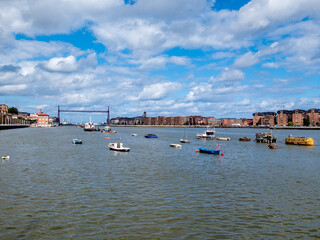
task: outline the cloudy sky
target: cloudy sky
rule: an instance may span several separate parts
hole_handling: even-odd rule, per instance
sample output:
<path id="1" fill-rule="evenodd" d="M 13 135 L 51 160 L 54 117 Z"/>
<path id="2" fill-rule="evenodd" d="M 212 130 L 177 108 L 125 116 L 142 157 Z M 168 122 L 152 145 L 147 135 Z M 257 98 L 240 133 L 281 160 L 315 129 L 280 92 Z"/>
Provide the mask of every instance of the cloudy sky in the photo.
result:
<path id="1" fill-rule="evenodd" d="M 160 0 L 35 0 L 31 1 L 15 0 L 0 0 L 0 102 L 17 108 L 21 111 L 36 112 L 40 108 L 51 115 L 57 115 L 57 106 L 61 105 L 63 109 L 105 110 L 110 106 L 111 117 L 124 116 L 131 117 L 141 115 L 145 110 L 149 116 L 173 116 L 196 115 L 222 117 L 251 117 L 254 111 L 275 111 L 281 109 L 300 109 L 320 108 L 320 10 L 320 0 Z M 63 114 L 63 118 L 78 120 L 81 116 L 77 114 Z M 94 115 L 98 121 L 105 119 L 105 115 Z M 90 117 L 82 114 L 83 120 Z"/>

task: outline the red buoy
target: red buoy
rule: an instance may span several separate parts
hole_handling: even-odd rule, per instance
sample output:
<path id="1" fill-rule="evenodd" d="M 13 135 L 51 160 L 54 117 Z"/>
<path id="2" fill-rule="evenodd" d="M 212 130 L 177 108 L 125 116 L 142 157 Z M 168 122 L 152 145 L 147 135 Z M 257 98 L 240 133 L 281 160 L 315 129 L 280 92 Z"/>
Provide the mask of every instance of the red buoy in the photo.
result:
<path id="1" fill-rule="evenodd" d="M 223 154 L 225 153 L 221 153 L 221 156 L 225 155 Z"/>

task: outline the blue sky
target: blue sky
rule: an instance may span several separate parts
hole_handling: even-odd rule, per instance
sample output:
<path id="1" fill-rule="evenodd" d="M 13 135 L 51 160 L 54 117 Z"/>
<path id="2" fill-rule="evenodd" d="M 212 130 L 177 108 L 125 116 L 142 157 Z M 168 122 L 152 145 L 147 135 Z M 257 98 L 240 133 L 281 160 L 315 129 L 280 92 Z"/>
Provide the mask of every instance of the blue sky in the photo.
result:
<path id="1" fill-rule="evenodd" d="M 145 110 L 149 116 L 175 116 L 196 115 L 222 117 L 252 117 L 252 113 L 258 111 L 276 111 L 282 109 L 301 109 L 320 108 L 319 70 L 320 60 L 320 1 L 316 0 L 197 0 L 164 0 L 160 1 L 144 0 L 129 1 L 117 0 L 68 0 L 40 0 L 30 1 L 2 0 L 0 4 L 0 102 L 17 107 L 20 111 L 35 112 L 41 109 L 53 116 L 57 114 L 57 106 L 61 105 L 63 109 L 106 110 L 110 105 L 111 117 L 124 116 L 132 117 L 142 115 Z M 69 121 L 87 120 L 90 116 L 97 121 L 103 121 L 107 116 L 96 114 L 68 114 L 64 113 L 62 117 Z"/>

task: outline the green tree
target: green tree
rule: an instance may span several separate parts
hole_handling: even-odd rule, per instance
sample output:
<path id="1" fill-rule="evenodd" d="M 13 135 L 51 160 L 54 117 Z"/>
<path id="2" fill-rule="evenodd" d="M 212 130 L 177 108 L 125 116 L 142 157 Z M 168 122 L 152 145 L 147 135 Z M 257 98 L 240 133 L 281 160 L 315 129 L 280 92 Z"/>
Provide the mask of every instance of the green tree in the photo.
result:
<path id="1" fill-rule="evenodd" d="M 288 122 L 288 126 L 293 126 L 294 125 L 293 122 L 289 121 L 291 122 Z"/>
<path id="2" fill-rule="evenodd" d="M 303 125 L 305 126 L 309 126 L 310 124 L 310 118 L 308 114 L 307 117 L 303 119 Z"/>
<path id="3" fill-rule="evenodd" d="M 8 113 L 14 114 L 18 114 L 18 109 L 14 107 L 10 107 L 9 109 L 8 107 Z"/>

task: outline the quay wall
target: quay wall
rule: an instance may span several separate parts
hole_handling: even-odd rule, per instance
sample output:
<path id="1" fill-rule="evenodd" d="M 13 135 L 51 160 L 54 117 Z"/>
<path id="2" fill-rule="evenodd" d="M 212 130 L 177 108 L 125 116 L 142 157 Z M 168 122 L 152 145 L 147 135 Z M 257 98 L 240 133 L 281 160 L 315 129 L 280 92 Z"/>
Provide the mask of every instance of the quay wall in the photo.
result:
<path id="1" fill-rule="evenodd" d="M 20 124 L 3 124 L 1 125 L 0 123 L 0 130 L 7 130 L 19 128 L 23 128 L 30 127 L 30 125 Z"/>

